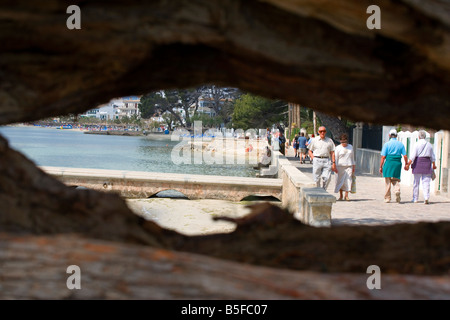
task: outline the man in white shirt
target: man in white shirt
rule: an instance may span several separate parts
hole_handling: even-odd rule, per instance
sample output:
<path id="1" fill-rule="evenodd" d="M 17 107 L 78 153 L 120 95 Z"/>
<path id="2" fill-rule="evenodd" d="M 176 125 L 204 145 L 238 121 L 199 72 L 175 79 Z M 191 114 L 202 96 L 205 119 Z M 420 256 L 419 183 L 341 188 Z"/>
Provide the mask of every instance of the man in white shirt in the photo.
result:
<path id="1" fill-rule="evenodd" d="M 322 187 L 326 190 L 329 184 L 331 176 L 331 171 L 337 172 L 335 161 L 335 147 L 334 143 L 330 138 L 326 137 L 326 129 L 324 126 L 320 126 L 318 131 L 319 135 L 318 137 L 314 138 L 308 146 L 310 159 L 312 159 L 313 163 L 313 177 L 314 181 L 318 187 Z"/>
<path id="2" fill-rule="evenodd" d="M 412 163 L 412 171 L 414 176 L 413 191 L 413 201 L 414 203 L 418 202 L 419 192 L 419 188 L 421 182 L 422 184 L 424 199 L 424 203 L 427 204 L 429 203 L 430 193 L 431 173 L 437 168 L 435 164 L 436 158 L 433 149 L 432 145 L 426 141 L 426 132 L 420 129 L 419 134 L 419 139 L 412 153 L 409 161 L 408 161 L 405 169 L 408 170 Z"/>

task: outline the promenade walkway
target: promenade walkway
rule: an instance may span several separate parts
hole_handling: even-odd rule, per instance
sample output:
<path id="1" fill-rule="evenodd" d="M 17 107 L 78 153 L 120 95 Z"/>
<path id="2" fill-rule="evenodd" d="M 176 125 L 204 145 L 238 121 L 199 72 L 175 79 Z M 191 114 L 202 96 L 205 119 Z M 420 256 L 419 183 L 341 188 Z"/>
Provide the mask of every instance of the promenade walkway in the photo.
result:
<path id="1" fill-rule="evenodd" d="M 427 222 L 450 221 L 450 198 L 442 196 L 431 194 L 430 199 L 430 204 L 426 205 L 423 202 L 423 196 L 420 190 L 419 203 L 412 203 L 412 186 L 401 185 L 401 202 L 396 204 L 394 194 L 392 197 L 393 201 L 389 203 L 384 203 L 384 178 L 357 173 L 356 183 L 357 189 L 355 194 L 349 194 L 350 201 L 336 201 L 332 208 L 332 225 L 377 225 L 399 223 L 414 223 L 422 221 Z M 287 157 L 291 162 L 295 166 L 302 172 L 307 175 L 312 179 L 312 165 L 308 162 L 305 164 L 300 164 L 299 158 L 294 158 L 293 148 L 288 148 Z M 334 193 L 336 175 L 333 173 L 331 181 L 327 191 L 338 198 L 340 193 Z"/>

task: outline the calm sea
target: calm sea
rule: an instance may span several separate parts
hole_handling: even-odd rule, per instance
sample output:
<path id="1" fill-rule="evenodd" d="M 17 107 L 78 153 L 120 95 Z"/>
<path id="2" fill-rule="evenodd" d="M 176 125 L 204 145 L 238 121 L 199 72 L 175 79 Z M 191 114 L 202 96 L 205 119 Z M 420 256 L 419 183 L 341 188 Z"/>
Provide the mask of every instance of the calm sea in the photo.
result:
<path id="1" fill-rule="evenodd" d="M 220 165 L 196 164 L 185 164 L 175 165 L 171 159 L 172 148 L 179 142 L 167 140 L 152 140 L 147 137 L 139 136 L 122 136 L 86 134 L 81 131 L 29 126 L 23 127 L 14 127 L 6 126 L 0 128 L 0 132 L 9 142 L 12 148 L 21 152 L 39 166 L 45 166 L 123 170 L 136 171 L 211 175 L 255 177 L 257 172 L 251 165 L 226 164 Z"/>

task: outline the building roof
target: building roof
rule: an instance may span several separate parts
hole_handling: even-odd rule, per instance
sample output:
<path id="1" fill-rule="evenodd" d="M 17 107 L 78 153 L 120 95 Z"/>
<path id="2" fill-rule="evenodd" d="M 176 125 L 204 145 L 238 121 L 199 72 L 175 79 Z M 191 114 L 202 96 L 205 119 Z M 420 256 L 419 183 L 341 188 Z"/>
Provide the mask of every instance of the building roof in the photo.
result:
<path id="1" fill-rule="evenodd" d="M 141 96 L 129 96 L 125 97 L 122 97 L 122 100 L 125 101 L 140 101 Z"/>

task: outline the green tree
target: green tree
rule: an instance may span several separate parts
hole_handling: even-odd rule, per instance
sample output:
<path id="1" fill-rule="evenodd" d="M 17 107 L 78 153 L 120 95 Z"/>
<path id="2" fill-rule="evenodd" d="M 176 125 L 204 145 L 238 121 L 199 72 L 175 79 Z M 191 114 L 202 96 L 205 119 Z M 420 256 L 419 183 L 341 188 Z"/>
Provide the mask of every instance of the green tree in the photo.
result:
<path id="1" fill-rule="evenodd" d="M 152 117 L 158 110 L 159 107 L 164 109 L 168 107 L 167 103 L 168 103 L 167 99 L 166 99 L 161 91 L 156 91 L 158 92 L 153 92 L 142 96 L 138 105 L 139 110 L 143 119 L 148 119 Z"/>
<path id="2" fill-rule="evenodd" d="M 308 134 L 314 133 L 314 119 L 313 121 L 314 116 L 314 112 L 312 109 L 302 106 L 300 110 L 301 128 L 305 129 Z M 321 124 L 320 118 L 316 117 L 316 125 L 320 126 Z"/>
<path id="3" fill-rule="evenodd" d="M 195 121 L 201 121 L 203 127 L 211 128 L 214 127 L 218 127 L 224 122 L 222 118 L 220 116 L 216 116 L 212 117 L 206 114 L 195 114 L 191 119 L 192 123 Z"/>
<path id="4" fill-rule="evenodd" d="M 272 126 L 274 124 L 278 124 L 285 120 L 285 113 L 287 110 L 287 103 L 279 100 L 272 100 L 246 93 L 242 95 L 240 98 L 235 101 L 232 119 L 234 128 L 240 128 L 244 130 L 252 128 L 263 128 Z"/>
<path id="5" fill-rule="evenodd" d="M 210 102 L 208 106 L 212 108 L 215 112 L 216 116 L 220 121 L 219 124 L 224 123 L 226 126 L 232 120 L 232 116 L 234 104 L 234 101 L 239 98 L 242 93 L 239 89 L 235 88 L 224 87 L 220 87 L 215 85 L 206 85 L 200 88 L 204 96 L 204 98 L 209 99 Z"/>
<path id="6" fill-rule="evenodd" d="M 172 112 L 165 112 L 162 116 L 163 120 L 168 127 L 169 129 L 169 131 L 173 131 L 173 127 L 181 124 L 179 118 L 180 120 L 180 116 L 176 117 Z"/>
<path id="7" fill-rule="evenodd" d="M 142 118 L 147 119 L 157 113 L 163 114 L 166 111 L 170 112 L 177 122 L 190 129 L 192 122 L 190 118 L 190 107 L 193 105 L 197 106 L 198 98 L 202 92 L 196 88 L 192 89 L 177 89 L 156 91 L 143 96 L 138 106 L 140 110 Z M 179 112 L 179 108 L 184 109 L 184 115 Z M 193 110 L 195 115 L 196 106 Z"/>

